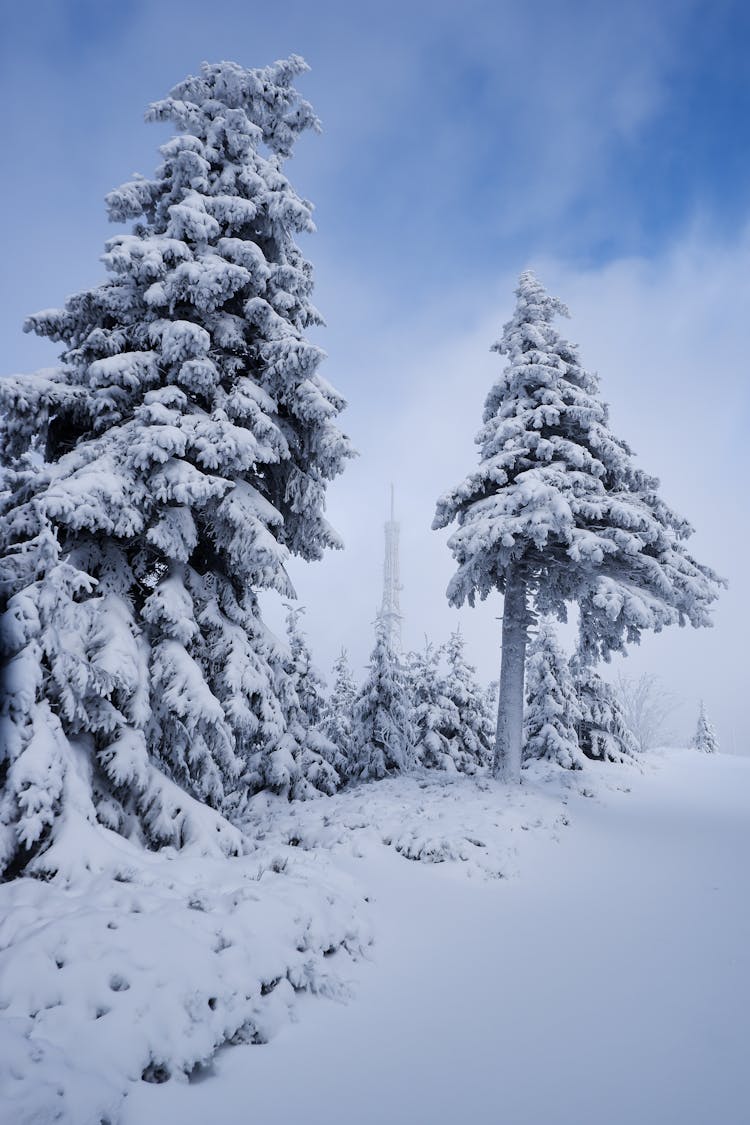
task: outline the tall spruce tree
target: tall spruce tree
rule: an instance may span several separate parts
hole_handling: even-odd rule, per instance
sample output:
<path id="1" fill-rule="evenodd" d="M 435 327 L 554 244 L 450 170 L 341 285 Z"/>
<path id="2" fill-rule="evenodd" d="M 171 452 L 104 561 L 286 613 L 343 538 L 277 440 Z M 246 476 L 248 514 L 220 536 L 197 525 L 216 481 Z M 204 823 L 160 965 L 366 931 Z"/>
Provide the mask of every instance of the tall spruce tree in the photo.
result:
<path id="1" fill-rule="evenodd" d="M 20 870 L 32 859 L 54 869 L 54 846 L 73 812 L 151 845 L 184 843 L 205 819 L 191 799 L 220 811 L 260 755 L 273 753 L 285 731 L 279 696 L 283 659 L 260 617 L 256 592 L 265 587 L 292 594 L 285 567 L 290 553 L 312 560 L 340 542 L 324 518 L 326 483 L 339 473 L 352 450 L 335 421 L 345 402 L 317 373 L 322 354 L 303 334 L 321 319 L 311 302 L 312 270 L 294 241 L 298 232 L 312 231 L 311 205 L 294 192 L 282 169 L 300 132 L 319 128 L 316 116 L 292 85 L 306 64 L 295 56 L 255 71 L 232 63 L 208 64 L 148 110 L 149 120 L 173 123 L 178 133 L 161 147 L 162 163 L 153 179 L 137 178 L 107 196 L 110 219 L 133 222 L 132 231 L 110 239 L 104 257 L 108 280 L 68 299 L 64 308 L 33 315 L 25 327 L 63 345 L 60 367 L 52 372 L 0 381 L 0 447 L 9 470 L 0 513 L 0 601 L 4 687 L 0 773 L 0 870 Z M 216 820 L 211 838 L 236 840 Z"/>
<path id="2" fill-rule="evenodd" d="M 484 598 L 495 588 L 504 595 L 499 715 L 494 758 L 494 771 L 511 782 L 520 780 L 525 658 L 530 614 L 534 610 L 564 618 L 568 602 L 580 606 L 580 642 L 587 659 L 603 658 L 640 638 L 643 631 L 675 624 L 710 625 L 709 607 L 718 595 L 719 578 L 689 555 L 684 544 L 692 530 L 689 523 L 671 511 L 658 495 L 658 481 L 635 467 L 629 447 L 610 432 L 607 406 L 598 398 L 598 379 L 580 365 L 577 349 L 559 335 L 552 323 L 555 315 L 568 315 L 564 304 L 547 294 L 532 272 L 520 276 L 515 312 L 494 348 L 509 362 L 488 394 L 479 433 L 480 461 L 478 468 L 438 501 L 434 529 L 458 523 L 448 542 L 459 568 L 448 586 L 448 599 L 454 606 Z"/>
<path id="3" fill-rule="evenodd" d="M 692 741 L 692 746 L 700 752 L 712 754 L 718 752 L 719 747 L 718 738 L 715 729 L 709 719 L 707 713 L 704 702 L 701 699 L 696 732 Z"/>
<path id="4" fill-rule="evenodd" d="M 387 626 L 379 617 L 376 622 L 376 636 L 366 678 L 358 694 L 354 708 L 354 751 L 353 776 L 362 779 L 380 779 L 389 774 L 408 770 L 416 764 L 410 702 L 406 676 L 400 657 L 389 644 Z"/>
<path id="5" fill-rule="evenodd" d="M 569 667 L 568 660 L 557 641 L 554 626 L 548 618 L 543 618 L 528 648 L 526 676 L 526 707 L 524 721 L 524 745 L 523 752 L 525 760 L 548 759 L 567 769 L 582 769 L 583 763 L 577 732 L 582 716 Z"/>

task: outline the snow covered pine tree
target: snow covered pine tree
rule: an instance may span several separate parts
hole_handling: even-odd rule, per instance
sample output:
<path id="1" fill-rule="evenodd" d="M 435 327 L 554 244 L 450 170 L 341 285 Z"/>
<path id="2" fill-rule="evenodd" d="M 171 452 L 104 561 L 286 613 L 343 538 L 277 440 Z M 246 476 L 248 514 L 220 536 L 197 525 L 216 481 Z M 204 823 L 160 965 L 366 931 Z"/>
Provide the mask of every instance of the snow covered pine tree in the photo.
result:
<path id="1" fill-rule="evenodd" d="M 715 729 L 708 718 L 704 702 L 701 700 L 696 731 L 692 741 L 693 747 L 703 753 L 717 753 L 719 748 L 718 739 Z"/>
<path id="2" fill-rule="evenodd" d="M 403 771 L 412 767 L 416 762 L 407 683 L 400 657 L 392 648 L 388 640 L 389 626 L 380 616 L 376 622 L 376 638 L 369 665 L 369 671 L 357 697 L 354 709 L 354 751 L 353 776 L 363 779 L 380 779 L 391 773 Z"/>
<path id="3" fill-rule="evenodd" d="M 184 843 L 202 832 L 209 847 L 236 848 L 240 836 L 218 815 L 256 752 L 272 754 L 285 730 L 277 689 L 281 655 L 259 616 L 256 591 L 265 587 L 292 594 L 284 566 L 290 552 L 311 560 L 340 543 L 323 516 L 326 483 L 340 472 L 351 448 L 335 422 L 345 402 L 316 372 L 323 353 L 302 335 L 321 320 L 311 302 L 312 270 L 293 240 L 297 232 L 313 230 L 310 205 L 295 193 L 281 170 L 298 135 L 319 122 L 291 83 L 307 66 L 296 56 L 255 71 L 230 63 L 207 65 L 150 108 L 148 119 L 177 125 L 154 179 L 137 178 L 107 197 L 112 221 L 135 220 L 132 232 L 111 238 L 104 256 L 110 279 L 29 320 L 27 328 L 64 345 L 59 370 L 0 381 L 0 446 L 9 468 L 10 491 L 2 497 L 0 557 L 4 697 L 0 773 L 0 871 L 55 868 L 66 826 L 76 817 L 154 845 Z"/>
<path id="4" fill-rule="evenodd" d="M 526 709 L 524 721 L 524 741 L 523 754 L 526 759 L 548 759 L 567 769 L 580 769 L 583 765 L 583 756 L 580 750 L 577 729 L 582 717 L 567 659 L 557 640 L 553 623 L 549 618 L 543 618 L 529 646 L 526 673 Z"/>
<path id="5" fill-rule="evenodd" d="M 488 731 L 488 709 L 493 715 L 495 694 L 494 687 L 483 691 L 477 680 L 475 667 L 466 661 L 464 637 L 458 627 L 451 635 L 444 649 L 447 668 L 445 692 L 454 705 L 457 713 L 457 725 L 455 730 L 449 733 L 454 760 L 467 772 L 473 772 L 479 766 L 487 766 L 492 760 L 492 741 Z"/>
<path id="6" fill-rule="evenodd" d="M 474 773 L 479 766 L 488 764 L 491 756 L 483 695 L 475 677 L 475 669 L 465 660 L 463 636 L 456 630 L 446 645 L 437 650 L 427 641 L 423 652 L 411 654 L 408 672 L 416 755 L 423 766 L 455 772 Z M 448 669 L 444 673 L 440 666 L 443 655 Z"/>
<path id="7" fill-rule="evenodd" d="M 559 336 L 552 323 L 555 314 L 568 315 L 564 304 L 547 294 L 532 272 L 520 276 L 515 312 L 493 349 L 508 357 L 508 365 L 488 394 L 479 433 L 480 465 L 462 483 L 439 499 L 433 528 L 459 523 L 448 542 L 459 568 L 448 586 L 448 599 L 454 606 L 484 598 L 495 588 L 504 594 L 500 691 L 494 770 L 508 781 L 520 781 L 525 657 L 530 610 L 565 618 L 566 603 L 577 602 L 580 608 L 580 644 L 587 659 L 597 659 L 640 639 L 642 631 L 674 624 L 710 625 L 709 605 L 716 599 L 721 580 L 687 553 L 684 543 L 693 529 L 669 509 L 658 495 L 658 481 L 635 467 L 629 447 L 609 432 L 607 407 L 598 397 L 598 379 L 581 367 L 576 348 Z"/>
<path id="8" fill-rule="evenodd" d="M 445 693 L 445 682 L 440 670 L 440 652 L 426 638 L 424 650 L 409 654 L 407 666 L 407 678 L 415 752 L 419 764 L 427 768 L 455 771 L 457 767 L 452 755 L 448 734 L 456 730 L 458 723 L 458 714 L 453 703 Z"/>
<path id="9" fill-rule="evenodd" d="M 343 780 L 351 776 L 353 765 L 353 718 L 354 706 L 357 696 L 357 688 L 351 670 L 346 650 L 342 648 L 341 653 L 334 663 L 333 668 L 334 677 L 332 690 L 324 705 L 321 727 L 322 732 L 335 746 L 341 759 L 339 770 Z"/>
<path id="10" fill-rule="evenodd" d="M 584 661 L 576 654 L 571 661 L 571 672 L 581 713 L 581 718 L 578 727 L 578 739 L 581 750 L 589 758 L 614 762 L 622 761 L 637 754 L 639 748 L 637 739 L 628 724 L 623 704 L 615 687 L 601 678 L 591 665 Z"/>
<path id="11" fill-rule="evenodd" d="M 291 799 L 324 793 L 331 795 L 340 787 L 345 762 L 338 748 L 320 729 L 324 711 L 323 680 L 313 663 L 308 644 L 298 622 L 304 608 L 289 605 L 287 619 L 288 654 L 278 672 L 277 689 L 284 721 L 284 734 L 272 748 L 262 747 L 253 755 L 248 791 L 266 788 L 287 795 Z"/>

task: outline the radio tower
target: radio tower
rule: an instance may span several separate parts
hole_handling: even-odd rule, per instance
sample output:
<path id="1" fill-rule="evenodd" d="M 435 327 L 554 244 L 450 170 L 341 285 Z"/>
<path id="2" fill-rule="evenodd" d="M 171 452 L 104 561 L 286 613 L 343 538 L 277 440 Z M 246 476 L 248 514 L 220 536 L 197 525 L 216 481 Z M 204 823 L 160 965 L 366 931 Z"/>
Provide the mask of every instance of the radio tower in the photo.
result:
<path id="1" fill-rule="evenodd" d="M 402 618 L 400 609 L 399 594 L 401 589 L 399 567 L 399 525 L 394 516 L 394 488 L 391 484 L 391 499 L 390 520 L 385 523 L 385 548 L 383 597 L 379 617 L 383 623 L 386 638 L 393 652 L 401 651 L 401 626 Z"/>

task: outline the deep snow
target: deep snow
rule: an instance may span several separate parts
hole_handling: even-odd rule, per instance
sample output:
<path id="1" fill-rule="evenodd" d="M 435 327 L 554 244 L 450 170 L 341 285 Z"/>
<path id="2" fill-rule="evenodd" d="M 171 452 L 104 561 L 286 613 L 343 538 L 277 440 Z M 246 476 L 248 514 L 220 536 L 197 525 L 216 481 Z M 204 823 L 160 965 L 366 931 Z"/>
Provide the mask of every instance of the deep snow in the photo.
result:
<path id="1" fill-rule="evenodd" d="M 303 997 L 297 1023 L 285 1026 L 267 1045 L 225 1048 L 200 1083 L 135 1084 L 125 1106 L 125 1125 L 204 1124 L 262 1125 L 457 1125 L 635 1125 L 746 1125 L 750 1117 L 750 1072 L 746 1060 L 750 1031 L 750 760 L 672 751 L 650 757 L 643 771 L 633 766 L 592 767 L 585 775 L 538 771 L 515 796 L 490 783 L 463 778 L 387 781 L 308 806 L 269 808 L 269 834 L 331 847 L 330 859 L 362 883 L 370 900 L 376 942 L 369 960 L 348 967 L 355 998 L 347 1004 Z M 404 853 L 445 863 L 406 862 Z"/>

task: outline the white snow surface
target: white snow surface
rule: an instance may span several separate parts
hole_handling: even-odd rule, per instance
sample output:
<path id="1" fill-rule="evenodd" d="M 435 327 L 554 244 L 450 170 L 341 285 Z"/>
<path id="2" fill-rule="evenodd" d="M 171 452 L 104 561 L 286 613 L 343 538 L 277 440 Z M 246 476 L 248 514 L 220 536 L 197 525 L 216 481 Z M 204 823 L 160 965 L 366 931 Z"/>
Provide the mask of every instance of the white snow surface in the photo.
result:
<path id="1" fill-rule="evenodd" d="M 750 760 L 685 750 L 651 754 L 642 765 L 590 763 L 577 773 L 534 762 L 517 791 L 481 777 L 426 773 L 360 785 L 333 797 L 298 804 L 259 794 L 249 807 L 259 851 L 240 860 L 151 860 L 152 883 L 93 885 L 76 908 L 68 891 L 27 880 L 1 889 L 7 932 L 26 941 L 2 976 L 0 1004 L 12 996 L 9 1047 L 0 1047 L 7 1097 L 0 1121 L 45 1123 L 50 1091 L 63 1084 L 77 1099 L 67 1121 L 99 1123 L 104 1087 L 111 1092 L 110 1120 L 126 1125 L 291 1124 L 316 1125 L 602 1125 L 746 1125 L 750 1093 L 746 1054 L 750 1025 L 750 898 L 747 894 L 747 857 L 750 853 Z M 223 1047 L 188 1080 L 179 1070 L 162 1085 L 138 1081 L 146 1044 L 164 1044 L 173 1055 L 209 1059 L 235 1004 L 254 1011 L 264 1044 Z M 40 1011 L 43 1022 L 32 1036 L 17 1010 L 51 1000 L 53 980 L 65 991 L 62 1006 Z M 201 939 L 220 932 L 236 943 L 224 978 L 214 964 L 229 951 L 210 955 Z M 239 979 L 272 982 L 278 975 L 282 984 L 247 1001 L 230 993 Z M 313 965 L 301 978 L 324 998 L 292 992 L 295 965 Z M 342 943 L 356 954 L 366 946 L 371 922 L 374 943 L 362 958 L 321 954 Z M 104 997 L 111 1011 L 95 1021 L 90 1008 Z M 126 977 L 132 988 L 112 992 L 112 973 Z M 210 995 L 221 996 L 219 1019 L 207 1004 Z M 34 1096 L 43 1112 L 23 1118 Z M 203 909 L 188 906 L 191 894 L 200 894 Z M 161 883 L 165 869 L 172 871 L 169 894 Z M 306 934 L 307 953 L 296 952 L 300 934 Z"/>
<path id="2" fill-rule="evenodd" d="M 360 954 L 370 939 L 362 895 L 345 872 L 335 869 L 325 855 L 269 846 L 240 859 L 208 858 L 189 848 L 185 852 L 145 853 L 111 834 L 109 842 L 102 831 L 101 847 L 111 844 L 106 872 L 48 883 L 26 878 L 0 886 L 0 1124 L 5 1125 L 112 1125 L 120 1121 L 124 1096 L 147 1073 L 151 1082 L 198 1074 L 221 1044 L 231 1041 L 264 1042 L 292 1015 L 297 994 L 304 990 L 340 997 L 347 991 L 340 963 Z"/>

